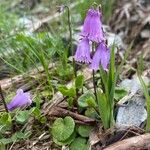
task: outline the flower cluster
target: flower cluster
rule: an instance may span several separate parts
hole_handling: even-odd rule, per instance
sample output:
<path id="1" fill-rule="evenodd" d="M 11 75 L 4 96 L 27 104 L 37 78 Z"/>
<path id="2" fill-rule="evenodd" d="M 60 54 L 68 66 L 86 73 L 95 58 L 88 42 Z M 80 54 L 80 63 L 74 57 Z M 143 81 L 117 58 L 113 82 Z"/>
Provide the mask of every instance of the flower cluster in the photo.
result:
<path id="1" fill-rule="evenodd" d="M 101 19 L 102 15 L 100 11 L 97 9 L 96 11 L 94 8 L 90 8 L 92 9 L 89 9 L 86 17 L 84 23 L 83 28 L 81 33 L 81 37 L 82 37 L 78 46 L 74 57 L 76 61 L 86 63 L 88 64 L 91 63 L 90 68 L 91 66 L 91 69 L 95 70 L 95 71 L 99 69 L 99 65 L 101 64 L 104 70 L 108 70 L 107 69 L 109 63 L 110 55 L 110 51 L 105 42 L 105 39 L 102 27 L 102 24 Z M 98 45 L 94 55 L 92 59 L 91 57 L 90 50 L 90 45 L 93 41 L 94 42 Z"/>

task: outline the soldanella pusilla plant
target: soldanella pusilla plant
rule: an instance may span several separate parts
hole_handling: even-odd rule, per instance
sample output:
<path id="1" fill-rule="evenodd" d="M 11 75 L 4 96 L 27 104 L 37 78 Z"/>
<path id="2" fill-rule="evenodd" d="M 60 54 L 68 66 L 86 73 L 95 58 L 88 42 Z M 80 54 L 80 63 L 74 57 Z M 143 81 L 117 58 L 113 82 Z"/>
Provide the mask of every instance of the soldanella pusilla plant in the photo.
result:
<path id="1" fill-rule="evenodd" d="M 92 70 L 93 76 L 93 83 L 95 99 L 96 105 L 95 104 L 95 109 L 99 114 L 101 120 L 105 129 L 112 127 L 114 124 L 114 96 L 116 79 L 115 60 L 114 49 L 114 45 L 112 45 L 112 48 L 108 47 L 107 42 L 104 31 L 102 25 L 102 13 L 100 5 L 95 7 L 92 7 L 89 9 L 85 18 L 83 28 L 80 34 L 81 38 L 77 47 L 77 49 L 74 56 L 75 60 L 79 62 L 88 64 L 90 69 Z M 95 78 L 95 74 L 99 72 L 101 78 L 100 83 L 98 86 Z"/>
<path id="2" fill-rule="evenodd" d="M 108 47 L 106 38 L 102 25 L 102 14 L 101 7 L 97 5 L 93 5 L 88 11 L 85 18 L 82 30 L 80 34 L 80 38 L 81 37 L 74 55 L 74 60 L 81 63 L 88 64 L 88 66 L 91 70 L 92 71 L 93 83 L 93 89 L 94 87 L 93 93 L 94 97 L 93 95 L 91 99 L 91 94 L 82 93 L 84 92 L 79 93 L 81 87 L 83 89 L 84 82 L 79 87 L 79 82 L 83 82 L 83 77 L 81 75 L 77 76 L 75 74 L 76 81 L 77 81 L 75 85 L 76 87 L 71 88 L 70 90 L 65 87 L 59 87 L 60 92 L 65 96 L 69 97 L 69 103 L 73 104 L 72 100 L 77 98 L 77 103 L 80 107 L 80 101 L 84 96 L 87 98 L 87 102 L 89 106 L 93 108 L 96 112 L 101 120 L 105 129 L 107 129 L 113 126 L 114 124 L 114 96 L 117 73 L 115 66 L 115 62 L 114 45 L 111 46 L 113 47 Z M 31 103 L 31 97 L 29 93 L 24 93 L 23 90 L 19 89 L 16 95 L 12 101 L 8 104 L 7 103 L 7 108 L 10 112 L 11 111 L 19 107 L 29 106 Z M 96 78 L 96 74 L 100 74 L 100 82 L 97 82 Z M 76 67 L 74 63 L 73 64 L 74 69 L 76 72 Z M 68 11 L 69 13 L 69 8 Z"/>
<path id="3" fill-rule="evenodd" d="M 70 108 L 74 105 L 76 105 L 79 111 L 77 112 L 84 112 L 82 106 L 85 109 L 92 108 L 96 113 L 98 118 L 102 123 L 105 129 L 111 128 L 115 124 L 114 117 L 114 99 L 115 87 L 118 74 L 115 65 L 115 55 L 114 51 L 115 47 L 114 43 L 111 47 L 108 47 L 106 37 L 102 25 L 102 14 L 101 7 L 95 3 L 87 12 L 84 22 L 82 30 L 80 34 L 80 39 L 78 42 L 77 48 L 74 54 L 73 59 L 73 63 L 75 83 L 70 89 L 64 86 L 59 87 L 58 90 L 67 98 Z M 18 108 L 24 108 L 32 104 L 33 99 L 32 95 L 28 92 L 24 92 L 22 89 L 18 89 L 15 96 L 10 103 L 6 104 L 6 103 L 3 97 L 5 108 L 8 113 Z M 85 83 L 84 82 L 84 78 L 81 74 L 77 75 L 76 70 L 76 66 L 75 61 L 80 63 L 87 64 L 92 73 L 93 80 L 93 90 L 90 91 L 84 87 Z M 75 124 L 73 119 L 68 117 L 64 120 L 69 120 L 69 126 L 71 123 L 71 127 L 70 133 L 64 140 L 61 136 L 60 142 L 66 142 L 66 139 L 72 136 L 77 136 L 71 133 L 75 131 L 74 128 Z M 69 7 L 65 7 L 63 8 L 68 8 L 68 19 L 70 34 L 70 40 L 72 45 L 72 37 Z M 58 121 L 62 123 L 62 119 L 58 118 L 60 119 L 54 122 L 53 128 Z M 54 138 L 59 141 L 55 132 L 52 133 L 57 137 Z M 100 75 L 100 80 L 97 80 L 97 75 Z M 52 130 L 57 131 L 59 130 Z M 72 46 L 71 47 L 72 50 Z"/>

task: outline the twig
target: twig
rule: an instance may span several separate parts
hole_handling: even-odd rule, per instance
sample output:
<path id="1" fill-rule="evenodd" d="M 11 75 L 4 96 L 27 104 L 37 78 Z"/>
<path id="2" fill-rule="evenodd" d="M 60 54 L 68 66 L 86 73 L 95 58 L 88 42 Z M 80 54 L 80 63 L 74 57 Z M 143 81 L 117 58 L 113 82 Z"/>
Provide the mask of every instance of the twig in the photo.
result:
<path id="1" fill-rule="evenodd" d="M 0 84 L 0 93 L 3 103 L 3 104 L 5 108 L 6 112 L 9 112 L 7 107 L 3 93 L 1 86 Z"/>
<path id="2" fill-rule="evenodd" d="M 105 150 L 136 150 L 134 149 L 138 150 L 145 149 L 149 149 L 150 147 L 150 141 L 149 143 L 150 139 L 150 134 L 148 133 L 141 135 L 126 139 L 115 143 L 111 145 L 104 149 Z"/>
<path id="3" fill-rule="evenodd" d="M 76 120 L 80 123 L 89 124 L 94 124 L 97 122 L 95 120 L 79 114 L 73 112 L 59 107 L 56 107 L 50 111 L 49 114 L 46 114 L 50 116 L 50 117 L 54 117 L 52 116 L 57 117 L 61 117 L 70 116 Z"/>
<path id="4" fill-rule="evenodd" d="M 43 67 L 39 66 L 41 67 L 38 67 L 38 69 L 33 69 L 28 72 L 24 75 L 18 75 L 12 78 L 8 78 L 6 79 L 0 80 L 0 84 L 3 90 L 4 89 L 8 89 L 9 88 L 14 84 L 16 85 L 23 81 L 23 79 L 26 77 L 24 77 L 27 73 L 29 76 L 27 77 L 32 76 L 30 77 L 34 76 L 34 78 L 40 74 L 38 73 L 44 73 L 44 71 Z M 57 65 L 55 63 L 51 63 L 50 65 L 49 63 L 49 69 L 53 68 Z M 36 82 L 35 83 L 36 85 Z"/>

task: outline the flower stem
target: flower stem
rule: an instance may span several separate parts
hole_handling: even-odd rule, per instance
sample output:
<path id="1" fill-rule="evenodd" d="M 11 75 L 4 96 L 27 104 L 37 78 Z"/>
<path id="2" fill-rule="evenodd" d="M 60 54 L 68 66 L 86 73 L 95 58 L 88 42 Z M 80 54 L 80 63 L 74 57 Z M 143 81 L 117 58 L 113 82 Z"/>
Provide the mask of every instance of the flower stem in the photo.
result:
<path id="1" fill-rule="evenodd" d="M 99 5 L 95 2 L 94 1 L 92 5 L 93 7 L 96 6 L 97 7 Z"/>
<path id="2" fill-rule="evenodd" d="M 9 112 L 7 107 L 3 93 L 1 86 L 0 84 L 0 93 L 4 107 L 5 107 L 6 112 Z"/>
<path id="3" fill-rule="evenodd" d="M 96 103 L 97 101 L 98 103 L 97 98 L 96 85 L 95 75 L 95 71 L 93 70 L 92 70 L 92 75 L 93 81 L 94 93 L 96 99 Z"/>
<path id="4" fill-rule="evenodd" d="M 74 54 L 72 40 L 72 33 L 71 22 L 70 11 L 69 7 L 65 5 L 66 9 L 67 7 L 68 17 L 68 25 L 69 29 L 70 41 L 70 47 L 72 55 L 73 57 Z M 76 68 L 75 59 L 73 58 L 72 64 L 73 62 L 72 66 L 73 65 L 74 72 L 74 76 L 77 77 L 77 73 Z"/>
<path id="5" fill-rule="evenodd" d="M 93 83 L 94 93 L 96 100 L 96 102 L 98 102 L 97 98 L 97 94 L 96 89 L 97 88 L 96 85 L 95 75 L 95 71 L 93 70 L 92 69 L 92 73 Z M 96 43 L 92 42 L 92 50 L 93 54 L 95 50 L 95 44 Z"/>

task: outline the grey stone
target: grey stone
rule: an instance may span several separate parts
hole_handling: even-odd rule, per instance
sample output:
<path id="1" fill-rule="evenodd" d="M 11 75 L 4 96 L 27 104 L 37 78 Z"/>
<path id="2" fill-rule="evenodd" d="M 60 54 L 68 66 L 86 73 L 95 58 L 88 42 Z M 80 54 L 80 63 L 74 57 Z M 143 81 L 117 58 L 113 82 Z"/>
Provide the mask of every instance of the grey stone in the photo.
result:
<path id="1" fill-rule="evenodd" d="M 123 105 L 119 107 L 116 120 L 116 126 L 120 128 L 125 127 L 134 126 L 138 126 L 138 128 L 141 124 L 141 123 L 145 121 L 147 117 L 147 113 L 145 107 L 144 108 L 145 104 L 145 100 L 143 96 L 136 94 L 134 94 L 134 95 L 125 101 L 124 101 Z"/>

